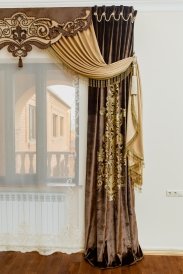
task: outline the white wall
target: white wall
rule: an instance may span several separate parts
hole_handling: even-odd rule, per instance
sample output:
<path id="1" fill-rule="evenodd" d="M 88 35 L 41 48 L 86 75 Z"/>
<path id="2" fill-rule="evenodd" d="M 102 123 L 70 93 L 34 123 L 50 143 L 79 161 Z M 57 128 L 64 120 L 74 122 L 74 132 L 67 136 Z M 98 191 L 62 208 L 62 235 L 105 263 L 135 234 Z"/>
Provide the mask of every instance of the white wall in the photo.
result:
<path id="1" fill-rule="evenodd" d="M 168 249 L 183 250 L 183 198 L 179 197 L 175 198 L 174 197 L 168 198 L 165 193 L 167 189 L 176 190 L 183 190 L 183 89 L 183 12 L 139 12 L 137 18 L 135 26 L 135 49 L 139 62 L 143 87 L 144 131 L 145 160 L 144 181 L 143 192 L 136 194 L 136 208 L 140 242 L 144 249 L 159 250 Z"/>

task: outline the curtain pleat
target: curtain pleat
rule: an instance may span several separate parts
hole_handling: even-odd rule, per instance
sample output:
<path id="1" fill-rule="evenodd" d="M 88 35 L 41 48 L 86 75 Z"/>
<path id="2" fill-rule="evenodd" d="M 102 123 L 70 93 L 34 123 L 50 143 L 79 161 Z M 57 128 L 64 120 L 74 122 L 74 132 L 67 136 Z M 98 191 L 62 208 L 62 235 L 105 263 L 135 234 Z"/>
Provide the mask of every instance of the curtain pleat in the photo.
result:
<path id="1" fill-rule="evenodd" d="M 57 42 L 51 45 L 50 50 L 52 50 L 52 53 L 55 54 L 57 58 L 61 59 L 61 61 L 73 70 L 78 73 L 86 77 L 93 79 L 104 80 L 113 78 L 122 74 L 127 71 L 128 67 L 130 69 L 131 65 L 134 60 L 133 56 L 122 60 L 119 60 L 110 64 L 106 64 L 100 52 L 97 41 L 95 35 L 94 29 L 92 23 L 91 26 L 86 30 L 82 32 L 78 32 L 76 36 L 70 37 L 63 37 Z"/>
<path id="2" fill-rule="evenodd" d="M 129 167 L 128 155 L 126 154 L 127 124 L 128 117 L 129 93 L 131 85 L 131 74 L 121 82 L 106 88 L 89 87 L 88 108 L 87 162 L 86 188 L 85 203 L 85 232 L 86 236 L 85 257 L 92 265 L 102 268 L 122 266 L 131 264 L 141 259 L 143 255 L 139 245 L 134 200 L 134 190 L 133 181 Z M 130 20 L 125 20 L 121 17 L 118 21 L 112 16 L 108 23 L 106 18 L 108 18 L 114 10 L 117 18 L 122 9 L 124 18 L 127 18 L 130 13 L 134 14 L 133 7 L 116 7 L 95 7 L 93 10 L 93 23 L 99 47 L 105 62 L 109 64 L 125 58 L 133 56 L 133 33 L 134 23 Z M 100 22 L 95 14 L 100 18 L 102 13 L 106 13 Z"/>

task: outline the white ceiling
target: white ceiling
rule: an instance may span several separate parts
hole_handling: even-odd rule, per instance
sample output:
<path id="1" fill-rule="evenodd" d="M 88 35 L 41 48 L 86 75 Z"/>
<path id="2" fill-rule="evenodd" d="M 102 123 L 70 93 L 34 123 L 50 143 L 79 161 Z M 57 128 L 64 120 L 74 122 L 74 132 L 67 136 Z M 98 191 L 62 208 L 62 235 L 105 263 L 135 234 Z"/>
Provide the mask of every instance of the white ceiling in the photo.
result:
<path id="1" fill-rule="evenodd" d="M 158 0 L 160 1 L 154 0 L 132 0 L 130 1 L 126 0 L 120 1 L 122 0 L 89 0 L 91 1 L 83 0 L 74 0 L 70 1 L 66 0 L 34 0 L 30 1 L 22 0 L 9 0 L 3 1 L 5 0 L 0 0 L 0 7 L 4 8 L 7 7 L 49 7 L 80 6 L 84 6 L 105 5 L 133 5 L 137 10 L 142 11 L 183 11 L 183 0 Z"/>

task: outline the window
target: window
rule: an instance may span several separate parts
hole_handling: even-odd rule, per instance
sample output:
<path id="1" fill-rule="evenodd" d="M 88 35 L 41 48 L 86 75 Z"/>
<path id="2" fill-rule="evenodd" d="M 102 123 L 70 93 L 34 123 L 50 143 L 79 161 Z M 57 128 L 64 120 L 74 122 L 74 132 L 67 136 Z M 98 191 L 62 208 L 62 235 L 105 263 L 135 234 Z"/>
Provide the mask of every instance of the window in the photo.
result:
<path id="1" fill-rule="evenodd" d="M 55 114 L 53 114 L 53 137 L 57 137 L 57 124 L 58 116 Z"/>
<path id="2" fill-rule="evenodd" d="M 19 236 L 19 224 L 29 228 L 27 238 L 36 240 L 41 232 L 46 240 L 48 235 L 54 235 L 53 246 L 55 247 L 58 237 L 63 248 L 72 252 L 70 243 L 82 250 L 84 223 L 84 205 L 85 183 L 87 119 L 87 96 L 88 84 L 87 80 L 72 73 L 67 69 L 63 68 L 61 64 L 57 65 L 51 63 L 52 59 L 42 50 L 34 49 L 26 59 L 23 68 L 17 68 L 17 60 L 12 57 L 14 63 L 7 64 L 11 55 L 4 59 L 4 52 L 0 58 L 0 172 L 0 185 L 6 201 L 3 206 L 8 208 L 9 215 L 6 219 L 5 213 L 2 208 L 7 226 L 7 231 L 11 231 L 11 226 L 15 235 Z M 57 132 L 57 138 L 53 138 L 53 114 L 58 115 Z M 45 216 L 49 219 L 50 213 L 53 217 L 47 226 Z M 69 235 L 70 242 L 65 237 L 60 240 L 60 235 Z M 12 227 L 12 215 L 16 225 Z M 12 199 L 8 202 L 10 191 Z M 30 134 L 30 126 L 34 133 Z M 30 142 L 30 137 L 36 138 Z M 14 209 L 11 213 L 9 206 Z M 19 212 L 16 207 L 20 208 Z"/>
<path id="3" fill-rule="evenodd" d="M 36 107 L 32 105 L 29 105 L 29 140 L 31 141 L 36 139 Z"/>
<path id="4" fill-rule="evenodd" d="M 48 63 L 32 64 L 26 63 L 22 69 L 18 69 L 14 64 L 0 64 L 0 163 L 0 184 L 14 184 L 24 186 L 35 184 L 60 185 L 77 185 L 79 182 L 79 173 L 80 164 L 79 157 L 83 158 L 81 150 L 79 148 L 79 134 L 83 132 L 83 129 L 79 132 L 80 117 L 86 117 L 86 115 L 79 116 L 79 98 L 83 98 L 80 94 L 78 77 L 68 72 L 63 70 L 55 64 Z M 86 106 L 87 98 L 83 105 Z M 80 175 L 84 178 L 84 174 Z"/>
<path id="5" fill-rule="evenodd" d="M 60 136 L 63 136 L 64 134 L 64 117 L 60 117 Z"/>

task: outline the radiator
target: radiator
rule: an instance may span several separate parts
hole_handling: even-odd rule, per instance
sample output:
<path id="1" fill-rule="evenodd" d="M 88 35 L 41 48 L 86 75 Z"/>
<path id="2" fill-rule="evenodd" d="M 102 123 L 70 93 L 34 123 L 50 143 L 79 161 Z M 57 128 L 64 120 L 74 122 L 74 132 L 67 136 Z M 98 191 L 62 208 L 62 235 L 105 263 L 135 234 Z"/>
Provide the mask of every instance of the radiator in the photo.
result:
<path id="1" fill-rule="evenodd" d="M 36 250 L 42 254 L 49 254 L 57 251 L 61 251 L 69 253 L 76 251 L 74 250 L 82 249 L 82 246 L 77 246 L 79 242 L 83 241 L 80 236 L 81 232 L 81 227 L 73 227 L 68 223 L 70 222 L 67 210 L 68 203 L 66 193 L 29 193 L 16 192 L 12 193 L 4 192 L 0 194 L 0 251 L 10 250 L 21 251 L 23 252 Z"/>

